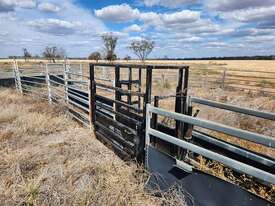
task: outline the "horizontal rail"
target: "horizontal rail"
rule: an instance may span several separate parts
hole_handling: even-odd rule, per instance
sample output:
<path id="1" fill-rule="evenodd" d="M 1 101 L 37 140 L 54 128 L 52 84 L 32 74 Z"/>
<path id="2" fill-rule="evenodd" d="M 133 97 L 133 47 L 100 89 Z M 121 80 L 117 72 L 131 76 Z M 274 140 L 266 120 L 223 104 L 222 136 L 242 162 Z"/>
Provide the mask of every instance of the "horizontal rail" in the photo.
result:
<path id="1" fill-rule="evenodd" d="M 104 87 L 97 86 L 96 88 L 100 90 L 105 91 L 111 93 L 115 92 L 114 91 L 114 90 L 104 88 Z"/>
<path id="2" fill-rule="evenodd" d="M 234 77 L 245 78 L 260 79 L 264 79 L 262 78 L 270 80 L 275 80 L 275 77 L 265 77 L 255 76 L 251 76 L 237 75 L 227 74 L 227 77 Z"/>
<path id="3" fill-rule="evenodd" d="M 100 108 L 108 111 L 114 114 L 118 115 L 118 116 L 123 118 L 130 122 L 134 122 L 134 124 L 139 125 L 141 125 L 141 122 L 126 115 L 114 110 L 112 107 L 104 105 L 104 104 L 98 102 L 94 103 L 96 104 L 96 106 Z"/>
<path id="4" fill-rule="evenodd" d="M 158 131 L 154 129 L 149 128 L 148 130 L 147 128 L 147 134 L 148 134 L 168 142 L 172 144 L 176 145 L 193 152 L 201 155 L 207 158 L 214 160 L 223 164 L 233 169 L 238 171 L 252 176 L 272 184 L 275 184 L 275 175 L 254 167 L 232 159 L 212 151 L 205 149 L 201 147 L 185 141 L 179 139 L 164 133 Z"/>
<path id="5" fill-rule="evenodd" d="M 121 106 L 123 106 L 133 110 L 136 112 L 141 113 L 142 111 L 142 110 L 138 108 L 128 104 L 121 101 L 110 99 L 106 97 L 96 94 L 95 96 L 96 98 L 100 98 L 104 99 L 108 101 L 112 101 L 110 102 L 115 103 Z"/>
<path id="6" fill-rule="evenodd" d="M 80 97 L 76 96 L 77 95 L 71 94 L 69 91 L 68 96 L 69 97 L 73 98 L 81 102 L 82 103 L 89 105 L 89 101 Z"/>
<path id="7" fill-rule="evenodd" d="M 89 118 L 88 114 L 82 111 L 78 111 L 78 109 L 71 105 L 67 104 L 66 103 L 67 108 L 73 111 L 83 118 L 83 120 L 87 120 L 88 123 L 89 119 L 87 118 Z"/>
<path id="8" fill-rule="evenodd" d="M 66 81 L 64 79 L 56 75 L 50 74 L 48 75 L 51 77 L 53 77 L 58 79 L 63 82 Z"/>
<path id="9" fill-rule="evenodd" d="M 76 76 L 84 77 L 89 79 L 90 77 L 86 75 L 76 73 L 72 72 L 68 72 L 68 71 L 65 73 L 70 74 Z"/>
<path id="10" fill-rule="evenodd" d="M 269 167 L 271 167 L 275 166 L 275 161 L 272 161 L 271 159 L 258 155 L 254 153 L 240 148 L 224 142 L 220 140 L 213 138 L 209 137 L 209 136 L 197 131 L 193 131 L 192 134 L 195 137 L 204 141 L 206 141 L 215 145 L 225 148 L 230 151 L 235 153 L 236 152 L 240 155 L 244 157 L 248 158 L 255 161 L 256 162 L 263 164 Z"/>
<path id="11" fill-rule="evenodd" d="M 96 82 L 96 86 L 102 87 L 108 89 L 114 90 L 124 94 L 132 95 L 133 96 L 137 96 L 144 97 L 145 95 L 145 94 L 140 92 L 128 90 L 122 89 L 121 88 L 112 86 L 99 83 Z"/>
<path id="12" fill-rule="evenodd" d="M 65 85 L 61 83 L 55 81 L 51 79 L 48 80 L 51 82 L 51 83 L 59 85 L 59 86 L 63 86 L 64 88 Z"/>
<path id="13" fill-rule="evenodd" d="M 71 82 L 83 84 L 88 84 L 88 81 L 78 80 L 72 80 L 70 79 L 66 81 Z"/>
<path id="14" fill-rule="evenodd" d="M 87 127 L 90 127 L 90 125 L 86 122 L 83 120 L 82 120 L 74 114 L 71 112 L 69 112 L 70 115 L 77 120 Z M 69 109 L 70 109 L 70 108 L 69 107 Z"/>
<path id="15" fill-rule="evenodd" d="M 173 112 L 169 112 L 165 110 L 151 106 L 150 104 L 146 104 L 150 112 L 154 113 L 174 119 L 180 121 L 185 122 L 192 125 L 201 127 L 207 129 L 217 131 L 228 135 L 237 137 L 246 140 L 261 144 L 268 147 L 275 148 L 275 138 L 272 138 L 264 135 L 258 134 L 240 129 L 235 128 L 218 123 L 213 122 L 208 120 L 204 120 L 181 114 Z"/>
<path id="16" fill-rule="evenodd" d="M 192 103 L 196 103 L 200 104 L 205 105 L 216 108 L 227 110 L 239 113 L 248 115 L 262 118 L 270 120 L 275 121 L 275 114 L 271 113 L 263 112 L 247 108 L 244 108 L 229 104 L 222 103 L 214 101 L 195 97 L 191 97 L 190 100 Z"/>
<path id="17" fill-rule="evenodd" d="M 95 80 L 97 80 L 109 82 L 115 82 L 113 80 L 104 78 L 100 78 L 96 77 Z"/>
<path id="18" fill-rule="evenodd" d="M 21 75 L 21 79 L 24 78 L 30 78 L 40 80 L 46 81 L 46 77 L 42 78 L 44 77 L 32 76 L 23 75 L 22 77 Z"/>
<path id="19" fill-rule="evenodd" d="M 76 90 L 81 92 L 86 93 L 88 94 L 88 90 L 84 91 L 86 90 L 81 89 L 78 87 L 76 87 L 71 85 L 66 87 L 70 88 L 68 89 Z"/>
<path id="20" fill-rule="evenodd" d="M 130 142 L 125 139 L 124 139 L 119 135 L 113 131 L 107 126 L 97 121 L 95 123 L 96 126 L 101 128 L 102 129 L 106 132 L 110 134 L 111 134 L 112 138 L 118 143 L 124 147 L 126 147 L 130 149 L 134 149 L 134 144 Z"/>
<path id="21" fill-rule="evenodd" d="M 75 95 L 88 101 L 89 100 L 88 96 L 85 96 L 72 90 L 68 90 L 68 93 L 71 93 Z"/>
<path id="22" fill-rule="evenodd" d="M 21 82 L 24 82 L 33 84 L 42 85 L 46 86 L 47 84 L 46 83 L 36 82 L 32 81 L 24 80 L 21 79 Z"/>
<path id="23" fill-rule="evenodd" d="M 87 112 L 89 112 L 89 109 L 84 107 L 84 106 L 81 105 L 69 99 L 68 102 L 81 109 Z"/>
<path id="24" fill-rule="evenodd" d="M 184 68 L 188 68 L 190 67 L 185 65 L 179 64 L 172 64 L 168 65 L 162 64 L 123 64 L 105 63 L 98 63 L 94 64 L 90 64 L 96 66 L 114 67 L 119 66 L 117 67 L 126 68 L 137 68 L 146 69 L 147 67 L 151 67 L 153 69 L 175 69 Z"/>
<path id="25" fill-rule="evenodd" d="M 271 74 L 275 74 L 275 72 L 269 71 L 252 70 L 244 70 L 236 69 L 226 68 L 228 69 L 222 68 L 216 68 L 214 69 L 204 68 L 203 71 L 217 71 L 221 73 L 225 71 L 226 69 L 226 72 L 237 72 L 252 73 L 262 73 Z M 202 69 L 201 68 L 197 68 L 191 67 L 191 71 L 190 69 L 191 73 L 193 71 L 199 70 L 197 71 L 202 71 Z"/>

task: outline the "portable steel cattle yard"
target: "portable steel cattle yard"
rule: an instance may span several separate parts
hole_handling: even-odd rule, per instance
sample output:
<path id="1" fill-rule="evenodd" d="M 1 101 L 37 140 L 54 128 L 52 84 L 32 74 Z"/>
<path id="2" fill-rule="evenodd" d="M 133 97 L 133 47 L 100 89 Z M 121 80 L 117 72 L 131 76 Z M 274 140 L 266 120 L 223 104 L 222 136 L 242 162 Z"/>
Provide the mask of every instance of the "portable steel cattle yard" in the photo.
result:
<path id="1" fill-rule="evenodd" d="M 270 137 L 239 129 L 195 117 L 198 111 L 193 111 L 193 104 L 200 104 L 219 109 L 225 110 L 269 120 L 275 121 L 275 114 L 257 111 L 250 109 L 189 96 L 188 91 L 188 85 L 189 67 L 174 65 L 135 65 L 123 64 L 119 65 L 105 64 L 90 64 L 89 74 L 78 73 L 66 64 L 62 65 L 61 70 L 49 68 L 53 65 L 46 65 L 42 73 L 27 75 L 14 64 L 14 71 L 16 88 L 22 92 L 28 93 L 33 92 L 34 85 L 45 86 L 47 91 L 44 97 L 48 99 L 51 104 L 63 100 L 75 119 L 88 127 L 93 126 L 96 137 L 113 148 L 123 159 L 136 159 L 140 162 L 145 164 L 146 169 L 153 174 L 148 183 L 148 188 L 166 190 L 176 185 L 179 191 L 183 192 L 188 205 L 250 205 L 271 205 L 273 204 L 245 190 L 231 182 L 227 182 L 200 170 L 197 159 L 202 156 L 207 161 L 215 161 L 231 169 L 234 175 L 240 176 L 244 174 L 251 180 L 262 186 L 271 187 L 275 185 L 275 162 L 274 158 L 248 150 L 219 139 L 202 129 L 228 135 L 272 149 L 275 147 L 275 139 Z M 174 95 L 152 96 L 152 85 L 153 72 L 167 68 L 178 71 L 178 79 Z M 159 108 L 160 101 L 168 98 L 175 98 L 175 112 L 169 111 Z M 108 78 L 98 77 L 97 69 L 101 69 L 107 67 L 113 72 Z M 175 123 L 168 125 L 161 121 L 166 118 Z"/>

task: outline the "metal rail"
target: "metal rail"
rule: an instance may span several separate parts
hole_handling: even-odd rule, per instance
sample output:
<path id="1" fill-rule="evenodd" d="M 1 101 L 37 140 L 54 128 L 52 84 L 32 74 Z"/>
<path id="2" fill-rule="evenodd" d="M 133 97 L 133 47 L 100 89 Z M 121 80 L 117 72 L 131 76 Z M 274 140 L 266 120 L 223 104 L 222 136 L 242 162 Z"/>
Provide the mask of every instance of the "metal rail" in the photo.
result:
<path id="1" fill-rule="evenodd" d="M 196 126 L 220 132 L 228 135 L 237 137 L 246 140 L 261 144 L 268 147 L 275 148 L 275 138 L 271 138 L 271 137 L 251 132 L 245 130 L 239 129 L 214 122 L 208 120 L 204 120 L 181 114 L 173 112 L 169 112 L 165 110 L 159 108 L 153 107 L 152 106 L 148 104 L 148 107 L 150 107 L 150 112 L 154 113 L 174 119 L 180 121 Z"/>
<path id="2" fill-rule="evenodd" d="M 118 87 L 115 87 L 99 83 L 96 82 L 96 86 L 98 86 L 104 88 L 113 90 L 121 93 L 130 95 L 130 94 L 134 96 L 137 96 L 144 97 L 144 93 L 133 91 L 122 89 Z"/>
<path id="3" fill-rule="evenodd" d="M 239 113 L 248 115 L 262 118 L 270 120 L 275 121 L 275 114 L 271 113 L 263 112 L 247 108 L 244 108 L 229 104 L 222 103 L 214 101 L 195 97 L 191 97 L 190 99 L 191 103 L 197 103 L 203 105 L 205 105 L 216 108 L 227 110 Z"/>
<path id="4" fill-rule="evenodd" d="M 168 112 L 162 109 L 156 108 L 147 103 L 146 136 L 146 148 L 150 147 L 150 135 L 163 140 L 170 143 L 191 151 L 195 153 L 199 154 L 208 158 L 219 162 L 235 170 L 252 176 L 272 184 L 275 184 L 275 175 L 249 165 L 227 157 L 209 150 L 193 144 L 186 141 L 181 140 L 172 136 L 161 132 L 151 128 L 150 121 L 151 114 L 157 114 L 176 119 L 180 121 L 185 122 L 206 128 L 211 129 L 213 128 L 213 123 L 206 121 L 200 120 L 196 121 L 196 119 L 191 117 L 187 117 L 186 115 L 179 114 L 172 112 Z M 226 128 L 219 124 L 216 124 L 214 128 L 220 130 Z M 244 132 L 237 136 L 243 136 Z M 232 131 L 232 128 L 229 129 Z M 148 162 L 145 163 L 148 165 Z M 239 132 L 237 129 L 237 133 Z M 250 135 L 252 134 L 246 133 Z"/>

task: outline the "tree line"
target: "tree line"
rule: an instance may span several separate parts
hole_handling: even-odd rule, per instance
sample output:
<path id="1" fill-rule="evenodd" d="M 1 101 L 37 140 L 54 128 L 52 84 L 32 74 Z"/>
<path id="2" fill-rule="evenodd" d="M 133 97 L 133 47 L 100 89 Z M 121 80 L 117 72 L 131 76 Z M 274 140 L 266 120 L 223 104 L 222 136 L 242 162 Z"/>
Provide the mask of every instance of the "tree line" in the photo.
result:
<path id="1" fill-rule="evenodd" d="M 118 59 L 117 55 L 115 51 L 116 47 L 117 47 L 118 37 L 116 36 L 112 33 L 106 33 L 101 36 L 103 49 L 103 52 L 95 51 L 91 53 L 88 57 L 89 60 L 93 60 L 97 61 L 102 60 L 114 61 L 114 60 Z M 143 39 L 138 40 L 134 40 L 130 42 L 128 49 L 134 53 L 141 61 L 145 61 L 154 48 L 155 43 L 149 39 L 141 38 Z M 54 46 L 53 47 L 47 46 L 43 51 L 41 55 L 41 57 L 42 57 L 49 60 L 53 62 L 57 59 L 62 59 L 67 58 L 65 49 Z M 35 58 L 40 58 L 40 56 L 38 55 L 33 56 L 28 50 L 27 48 L 23 48 L 23 56 L 22 56 L 25 60 L 26 62 L 28 59 Z M 127 55 L 123 58 L 126 60 L 130 60 L 132 58 L 128 55 Z M 8 58 L 15 58 L 17 57 L 11 56 Z"/>
<path id="2" fill-rule="evenodd" d="M 254 56 L 235 56 L 215 57 L 211 57 L 193 58 L 170 58 L 166 56 L 162 58 L 158 58 L 158 60 L 275 60 L 275 55 L 269 55 L 263 56 L 258 55 Z"/>
<path id="3" fill-rule="evenodd" d="M 104 59 L 109 61 L 113 61 L 117 59 L 117 56 L 115 52 L 118 40 L 118 37 L 112 34 L 112 33 L 109 33 L 102 35 L 103 47 L 103 54 L 102 54 L 98 51 L 93 52 L 89 55 L 88 59 L 90 60 L 94 60 L 98 61 Z M 143 38 L 139 40 L 135 40 L 131 41 L 129 47 L 128 45 L 128 49 L 136 55 L 139 60 L 144 61 L 146 60 L 154 48 L 155 43 L 152 40 Z M 132 58 L 128 55 L 127 55 L 122 59 L 126 60 L 130 60 Z"/>

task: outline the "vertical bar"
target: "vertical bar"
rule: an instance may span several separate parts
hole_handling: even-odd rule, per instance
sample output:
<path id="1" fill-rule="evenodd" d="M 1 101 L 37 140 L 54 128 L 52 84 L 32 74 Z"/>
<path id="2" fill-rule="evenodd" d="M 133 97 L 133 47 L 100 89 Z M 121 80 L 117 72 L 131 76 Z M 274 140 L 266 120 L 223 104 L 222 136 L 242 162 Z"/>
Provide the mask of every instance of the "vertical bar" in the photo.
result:
<path id="1" fill-rule="evenodd" d="M 17 84 L 18 89 L 20 93 L 23 93 L 21 81 L 20 71 L 19 70 L 18 65 L 16 60 L 14 60 L 14 65 L 15 73 Z"/>
<path id="2" fill-rule="evenodd" d="M 143 161 L 145 156 L 145 164 L 147 164 L 146 161 L 147 161 L 146 158 L 146 141 L 150 140 L 150 138 L 145 139 L 146 137 L 144 133 L 144 131 L 147 129 L 144 127 L 150 127 L 151 121 L 150 123 L 151 119 L 150 114 L 147 114 L 147 106 L 150 105 L 151 101 L 152 83 L 152 66 L 147 66 L 146 71 L 146 90 L 143 103 L 143 123 L 141 127 L 141 130 L 142 132 L 139 137 L 140 137 L 140 147 L 144 149 L 145 148 L 145 151 L 143 150 L 142 154 L 140 156 L 141 159 L 142 157 Z"/>
<path id="3" fill-rule="evenodd" d="M 138 78 L 139 82 L 138 87 L 138 91 L 141 92 L 142 82 L 142 70 L 143 69 L 139 68 L 138 73 Z M 142 97 L 138 96 L 138 107 L 140 110 L 141 106 L 141 98 Z"/>
<path id="4" fill-rule="evenodd" d="M 182 108 L 182 99 L 183 81 L 183 68 L 180 68 L 178 71 L 178 79 L 176 91 L 175 108 L 175 112 L 179 113 L 183 113 Z M 182 129 L 183 129 L 181 121 L 175 120 L 176 124 L 175 125 L 175 136 L 180 139 L 184 138 L 183 137 L 183 133 Z M 171 145 L 170 150 L 170 151 L 172 155 L 176 155 L 180 152 L 178 147 L 175 145 Z"/>
<path id="5" fill-rule="evenodd" d="M 50 85 L 50 76 L 48 68 L 48 64 L 46 64 L 45 67 L 46 76 L 46 80 L 48 92 L 48 100 L 51 105 L 52 102 L 51 90 Z"/>
<path id="6" fill-rule="evenodd" d="M 89 116 L 90 126 L 95 123 L 95 114 L 96 106 L 95 101 L 96 85 L 94 79 L 95 81 L 94 74 L 94 65 L 92 64 L 90 64 L 89 73 L 90 80 L 89 83 Z"/>
<path id="7" fill-rule="evenodd" d="M 157 127 L 157 121 L 158 115 L 155 113 L 153 113 L 152 116 L 152 128 L 156 129 Z M 159 107 L 159 96 L 155 96 L 154 99 L 154 107 Z"/>
<path id="8" fill-rule="evenodd" d="M 152 114 L 151 128 L 156 129 L 157 129 L 158 115 L 155 113 Z M 154 99 L 154 107 L 159 107 L 159 96 L 155 96 Z M 156 144 L 156 140 L 158 140 L 154 137 L 153 136 L 152 141 L 154 145 Z"/>
<path id="9" fill-rule="evenodd" d="M 149 104 L 147 104 L 146 107 L 146 121 L 145 138 L 145 168 L 148 169 L 149 169 L 148 166 L 149 166 L 148 163 L 148 151 L 150 144 L 150 136 L 149 131 L 151 123 L 151 114 L 150 109 L 151 105 Z"/>
<path id="10" fill-rule="evenodd" d="M 64 70 L 63 74 L 64 78 L 65 94 L 65 99 L 66 103 L 68 103 L 68 99 L 69 101 L 68 96 L 68 81 L 67 66 L 67 62 L 65 59 L 64 66 Z"/>
<path id="11" fill-rule="evenodd" d="M 120 77 L 120 69 L 119 65 L 116 65 L 115 68 L 115 87 L 120 88 L 121 88 Z M 116 89 L 115 94 L 115 100 L 117 101 L 121 101 L 121 95 Z M 115 111 L 118 111 L 119 109 L 119 105 L 115 103 L 114 102 L 115 106 Z M 115 115 L 115 119 L 117 120 L 119 119 L 118 115 Z"/>
<path id="12" fill-rule="evenodd" d="M 144 99 L 144 103 L 143 114 L 145 118 L 146 114 L 146 105 L 147 103 L 151 103 L 151 99 L 152 87 L 152 68 L 153 70 L 152 66 L 147 66 L 146 71 L 146 89 Z"/>
<path id="13" fill-rule="evenodd" d="M 183 68 L 180 68 L 178 72 L 178 81 L 177 85 L 176 92 L 175 112 L 180 113 L 184 112 L 182 110 L 182 100 L 181 102 L 182 95 L 183 79 Z M 179 138 L 180 138 L 180 122 L 178 121 L 176 121 L 176 137 Z"/>
<path id="14" fill-rule="evenodd" d="M 131 91 L 132 89 L 132 68 L 130 67 L 128 71 L 128 90 Z M 127 99 L 129 101 L 127 101 L 129 105 L 132 105 L 132 101 L 131 94 L 128 94 Z M 128 109 L 129 111 L 129 108 Z"/>
<path id="15" fill-rule="evenodd" d="M 188 91 L 189 75 L 189 67 L 185 67 L 184 80 L 183 92 L 182 105 L 182 113 L 187 115 L 189 114 L 188 107 L 188 103 L 187 99 Z M 183 123 L 183 135 L 184 137 L 189 127 L 187 123 Z"/>
<path id="16" fill-rule="evenodd" d="M 15 60 L 14 58 L 13 65 L 13 71 L 15 86 L 17 91 L 19 91 L 18 79 L 17 75 L 16 66 Z"/>

